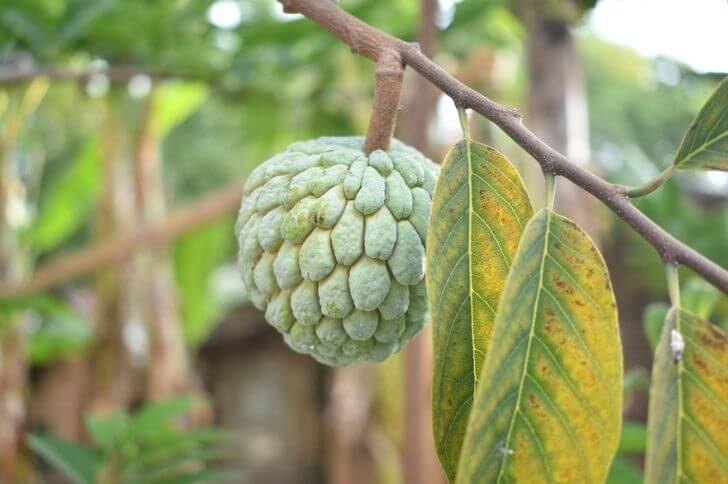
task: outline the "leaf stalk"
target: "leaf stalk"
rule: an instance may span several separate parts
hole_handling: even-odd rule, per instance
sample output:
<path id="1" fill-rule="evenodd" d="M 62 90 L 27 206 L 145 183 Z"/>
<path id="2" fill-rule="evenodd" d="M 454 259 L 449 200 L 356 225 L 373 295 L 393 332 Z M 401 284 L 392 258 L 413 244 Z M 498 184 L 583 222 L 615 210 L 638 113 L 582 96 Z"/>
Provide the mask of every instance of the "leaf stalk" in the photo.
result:
<path id="1" fill-rule="evenodd" d="M 666 181 L 670 179 L 672 175 L 677 169 L 677 165 L 671 163 L 671 165 L 654 178 L 643 184 L 635 187 L 627 187 L 625 193 L 629 198 L 638 198 L 649 194 L 655 191 L 663 185 Z"/>

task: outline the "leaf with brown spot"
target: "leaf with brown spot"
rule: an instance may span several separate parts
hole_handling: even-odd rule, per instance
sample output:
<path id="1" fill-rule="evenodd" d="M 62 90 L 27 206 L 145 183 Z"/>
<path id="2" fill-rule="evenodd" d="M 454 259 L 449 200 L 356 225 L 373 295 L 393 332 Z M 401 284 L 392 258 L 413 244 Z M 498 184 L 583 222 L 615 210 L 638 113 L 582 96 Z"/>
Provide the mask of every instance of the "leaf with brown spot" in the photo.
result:
<path id="1" fill-rule="evenodd" d="M 472 400 L 484 358 L 487 352 L 498 301 L 523 229 L 533 211 L 520 176 L 508 160 L 494 149 L 475 142 L 462 140 L 452 149 L 445 159 L 434 193 L 427 239 L 427 284 L 433 328 L 433 428 L 437 452 L 446 474 L 453 481 Z"/>
<path id="2" fill-rule="evenodd" d="M 457 483 L 490 482 L 562 482 L 604 482 L 618 445 L 622 408 L 622 355 L 614 296 L 605 263 L 589 238 L 577 225 L 544 208 L 526 226 L 504 288 L 493 330 L 491 346 L 485 360 L 468 426 L 457 473 Z"/>
<path id="3" fill-rule="evenodd" d="M 650 395 L 645 483 L 650 484 L 683 482 L 706 483 L 725 482 L 728 471 L 728 377 L 728 336 L 718 327 L 685 310 L 671 309 L 667 316 L 656 351 L 653 367 Z M 671 348 L 672 330 L 677 331 L 683 338 L 685 345 L 681 358 L 676 361 Z"/>

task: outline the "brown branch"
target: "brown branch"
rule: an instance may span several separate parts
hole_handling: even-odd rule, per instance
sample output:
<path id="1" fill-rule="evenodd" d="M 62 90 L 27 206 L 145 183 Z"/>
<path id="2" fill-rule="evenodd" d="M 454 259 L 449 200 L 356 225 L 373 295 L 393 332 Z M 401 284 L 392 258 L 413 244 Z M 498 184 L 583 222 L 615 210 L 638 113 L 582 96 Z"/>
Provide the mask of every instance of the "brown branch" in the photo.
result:
<path id="1" fill-rule="evenodd" d="M 64 255 L 60 255 L 36 270 L 30 279 L 16 286 L 8 287 L 0 287 L 0 298 L 17 297 L 48 289 L 70 279 L 122 259 L 142 245 L 158 245 L 169 241 L 220 216 L 234 211 L 239 205 L 243 192 L 242 183 L 235 183 L 186 206 L 169 215 L 164 221 L 145 223 L 130 232 L 113 239 Z"/>
<path id="2" fill-rule="evenodd" d="M 400 55 L 395 51 L 383 51 L 377 60 L 375 73 L 376 79 L 373 109 L 367 133 L 364 150 L 366 154 L 379 149 L 386 151 L 389 147 L 393 134 L 399 109 L 399 101 L 402 84 L 404 67 Z"/>
<path id="3" fill-rule="evenodd" d="M 406 65 L 412 68 L 450 97 L 459 106 L 475 110 L 495 124 L 537 161 L 545 172 L 565 177 L 601 201 L 653 246 L 664 261 L 680 263 L 690 268 L 728 295 L 728 271 L 670 235 L 635 207 L 626 195 L 623 187 L 611 184 L 598 176 L 576 165 L 544 142 L 523 125 L 520 115 L 516 109 L 500 105 L 465 85 L 421 53 L 417 45 L 408 43 L 384 33 L 354 17 L 329 0 L 279 0 L 287 12 L 301 13 L 322 26 L 351 47 L 353 52 L 376 61 L 384 51 L 397 51 Z"/>

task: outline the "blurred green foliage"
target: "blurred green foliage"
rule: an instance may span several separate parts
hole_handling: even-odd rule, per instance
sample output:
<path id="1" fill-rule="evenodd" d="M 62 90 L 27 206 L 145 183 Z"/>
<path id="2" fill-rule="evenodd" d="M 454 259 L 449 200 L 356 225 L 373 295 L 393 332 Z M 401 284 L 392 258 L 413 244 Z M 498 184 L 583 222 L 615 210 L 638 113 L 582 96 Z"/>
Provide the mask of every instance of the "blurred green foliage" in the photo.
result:
<path id="1" fill-rule="evenodd" d="M 258 163 L 296 139 L 364 132 L 372 89 L 371 66 L 315 24 L 295 17 L 283 17 L 275 0 L 249 0 L 240 3 L 241 25 L 231 30 L 214 27 L 206 18 L 212 0 L 159 0 L 7 0 L 0 5 L 0 63 L 101 69 L 106 65 L 134 66 L 155 76 L 174 76 L 181 81 L 154 83 L 153 126 L 161 141 L 166 191 L 172 205 L 190 201 L 248 173 Z M 595 158 L 612 181 L 635 184 L 651 177 L 670 162 L 694 114 L 717 82 L 711 76 L 699 76 L 668 60 L 648 61 L 623 48 L 610 45 L 587 35 L 578 38 L 587 78 L 592 144 Z M 14 155 L 28 192 L 29 219 L 20 229 L 22 240 L 38 262 L 89 242 L 89 230 L 101 184 L 100 124 L 107 109 L 139 105 L 139 94 L 125 93 L 124 84 L 114 86 L 115 103 L 81 83 L 52 83 Z M 185 334 L 191 344 L 202 340 L 218 318 L 223 308 L 215 296 L 214 274 L 234 257 L 233 240 L 226 235 L 225 220 L 182 237 L 174 243 L 174 261 Z M 440 14 L 441 38 L 440 55 L 446 62 L 466 60 L 473 49 L 485 47 L 519 56 L 526 31 L 504 0 L 462 0 Z M 723 204 L 707 210 L 680 187 L 691 182 L 704 183 L 698 176 L 683 174 L 637 204 L 670 232 L 725 266 L 728 261 L 728 208 Z M 381 2 L 349 0 L 345 9 L 389 32 L 411 41 L 418 26 L 417 3 L 404 0 Z M 664 294 L 661 263 L 650 247 L 618 222 L 612 238 L 629 244 L 626 263 L 637 274 L 634 285 L 645 284 L 654 295 Z M 17 84 L 1 94 L 12 104 L 22 97 L 24 86 Z M 524 97 L 520 82 L 505 95 L 515 103 Z"/>
<path id="2" fill-rule="evenodd" d="M 79 484 L 122 484 L 185 483 L 220 482 L 224 478 L 232 479 L 232 473 L 216 463 L 226 454 L 225 446 L 229 444 L 229 437 L 225 432 L 213 428 L 186 430 L 180 427 L 180 419 L 194 410 L 193 405 L 199 402 L 190 397 L 185 397 L 158 403 L 149 404 L 133 414 L 119 411 L 103 417 L 91 416 L 86 417 L 86 428 L 91 437 L 91 444 L 85 445 L 48 435 L 32 433 L 27 436 L 27 443 L 35 453 L 51 464 L 73 482 Z"/>
<path id="3" fill-rule="evenodd" d="M 722 75 L 698 75 L 684 66 L 665 59 L 647 61 L 625 48 L 612 45 L 591 37 L 584 37 L 580 45 L 587 82 L 592 150 L 594 158 L 611 181 L 627 185 L 637 185 L 650 179 L 672 163 L 682 138 L 702 105 L 716 87 Z M 728 207 L 724 190 L 711 192 L 705 173 L 679 173 L 653 194 L 635 201 L 636 205 L 658 224 L 676 237 L 723 266 L 728 266 Z M 628 245 L 622 249 L 629 270 L 641 276 L 630 281 L 637 287 L 644 287 L 655 297 L 662 297 L 665 293 L 662 263 L 651 247 L 623 223 L 617 223 L 612 238 Z M 701 199 L 706 196 L 718 199 L 711 204 Z"/>
<path id="4" fill-rule="evenodd" d="M 28 355 L 31 364 L 41 365 L 52 361 L 60 357 L 79 352 L 84 350 L 90 342 L 92 337 L 91 329 L 85 319 L 62 300 L 48 295 L 41 294 L 32 296 L 0 301 L 0 327 L 3 321 L 10 320 L 8 316 L 19 311 L 23 311 L 30 324 L 28 325 L 29 333 Z"/>
<path id="5" fill-rule="evenodd" d="M 348 48 L 314 23 L 295 17 L 283 17 L 275 0 L 241 0 L 241 25 L 231 30 L 215 27 L 206 18 L 212 0 L 5 0 L 0 3 L 0 66 L 103 70 L 109 66 L 123 66 L 149 72 L 152 92 L 152 128 L 160 143 L 167 199 L 173 209 L 235 180 L 241 180 L 260 162 L 294 141 L 319 136 L 361 134 L 367 127 L 373 83 L 371 63 L 352 55 Z M 88 244 L 102 186 L 102 124 L 110 109 L 136 115 L 149 93 L 135 93 L 126 82 L 99 83 L 92 77 L 89 81 L 51 82 L 39 107 L 28 120 L 18 116 L 28 84 L 17 83 L 0 90 L 0 123 L 21 122 L 10 160 L 23 185 L 26 214 L 16 227 L 20 241 L 36 265 Z M 717 76 L 699 75 L 667 59 L 646 60 L 629 51 L 584 34 L 576 37 L 586 75 L 593 159 L 612 182 L 634 185 L 649 179 L 670 163 L 691 121 L 719 80 Z M 121 414 L 87 421 L 93 445 L 82 446 L 48 436 L 31 435 L 29 445 L 76 482 L 90 482 L 103 467 L 140 480 L 139 474 L 178 461 L 185 472 L 210 459 L 206 442 L 217 442 L 217 431 L 180 432 L 171 422 L 189 403 L 174 402 L 149 407 L 135 415 Z M 203 340 L 229 306 L 243 298 L 234 265 L 235 253 L 231 216 L 186 234 L 172 243 L 173 261 L 184 334 L 191 348 Z M 724 194 L 707 192 L 704 174 L 679 174 L 658 191 L 636 204 L 665 229 L 725 267 L 728 263 L 728 209 Z M 502 57 L 494 65 L 494 77 L 509 69 L 503 59 L 523 63 L 524 28 L 507 0 L 462 0 L 440 14 L 439 62 L 452 72 L 478 49 L 491 50 Z M 1 302 L 0 316 L 23 308 L 31 318 L 29 351 L 32 363 L 41 365 L 86 348 L 92 335 L 89 323 L 63 301 L 70 284 L 52 294 Z M 657 299 L 665 297 L 663 266 L 653 249 L 602 207 L 596 216 L 609 217 L 612 226 L 603 243 L 619 245 L 624 271 L 634 276 L 622 282 Z M 414 40 L 419 22 L 417 2 L 406 0 L 346 0 L 343 6 L 352 14 L 406 40 Z M 644 425 L 627 421 L 608 483 L 641 483 L 641 471 L 630 459 L 644 450 Z M 689 278 L 683 289 L 683 304 L 728 327 L 728 303 L 704 282 Z M 402 393 L 382 391 L 387 399 L 377 412 L 392 442 L 401 432 Z M 525 72 L 522 67 L 494 97 L 505 102 L 524 106 Z M 660 302 L 649 305 L 644 314 L 645 331 L 653 345 L 662 325 L 667 306 Z M 645 371 L 638 369 L 625 375 L 625 401 L 646 386 Z M 402 381 L 401 361 L 392 359 L 382 369 L 384 381 Z M 120 135 L 134 137 L 134 123 L 130 123 Z"/>

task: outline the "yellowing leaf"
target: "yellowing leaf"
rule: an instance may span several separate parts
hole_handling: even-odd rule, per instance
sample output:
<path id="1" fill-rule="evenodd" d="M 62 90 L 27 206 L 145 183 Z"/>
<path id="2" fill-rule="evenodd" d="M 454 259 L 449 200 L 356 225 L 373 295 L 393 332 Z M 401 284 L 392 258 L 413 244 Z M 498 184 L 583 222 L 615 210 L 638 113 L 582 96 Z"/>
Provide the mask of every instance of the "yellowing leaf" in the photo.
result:
<path id="1" fill-rule="evenodd" d="M 434 358 L 433 383 L 433 425 L 437 451 L 446 474 L 453 480 L 477 380 L 488 345 L 499 298 L 525 224 L 533 212 L 522 180 L 509 161 L 494 149 L 478 143 L 462 140 L 446 156 L 435 190 L 427 240 L 427 282 L 433 328 Z"/>
<path id="2" fill-rule="evenodd" d="M 728 170 L 728 77 L 726 77 L 707 101 L 691 125 L 682 142 L 675 159 L 674 165 L 682 169 L 705 169 Z"/>
<path id="3" fill-rule="evenodd" d="M 622 375 L 622 358 L 614 296 L 604 261 L 586 234 L 573 222 L 544 208 L 535 215 L 526 227 L 506 283 L 471 415 L 458 469 L 457 483 L 490 482 L 604 482 L 618 444 L 621 423 Z"/>
<path id="4" fill-rule="evenodd" d="M 667 316 L 656 352 L 653 366 L 648 423 L 648 437 L 645 482 L 649 484 L 666 484 L 679 482 L 706 483 L 725 482 L 728 471 L 728 336 L 718 327 L 684 310 L 671 309 Z"/>

